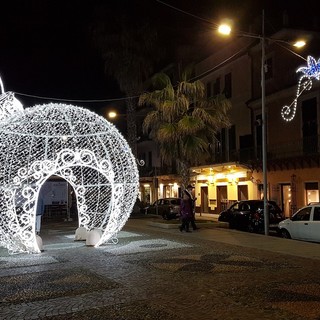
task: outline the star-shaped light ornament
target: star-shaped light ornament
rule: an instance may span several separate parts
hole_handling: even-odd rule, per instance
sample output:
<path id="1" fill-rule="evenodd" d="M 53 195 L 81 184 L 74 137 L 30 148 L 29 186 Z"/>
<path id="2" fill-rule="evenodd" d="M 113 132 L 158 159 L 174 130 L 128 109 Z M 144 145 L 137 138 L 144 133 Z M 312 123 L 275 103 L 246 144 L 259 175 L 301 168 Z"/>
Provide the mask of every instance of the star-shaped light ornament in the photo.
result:
<path id="1" fill-rule="evenodd" d="M 308 56 L 307 59 L 307 67 L 302 67 L 298 68 L 296 72 L 302 72 L 304 75 L 304 77 L 313 78 L 317 79 L 318 81 L 320 78 L 320 58 L 317 62 L 312 56 Z"/>
<path id="2" fill-rule="evenodd" d="M 296 72 L 301 72 L 304 74 L 300 77 L 297 88 L 296 96 L 292 103 L 288 106 L 283 106 L 281 110 L 281 115 L 284 120 L 288 122 L 293 120 L 295 116 L 297 107 L 298 99 L 303 92 L 312 88 L 312 84 L 313 79 L 320 80 L 320 58 L 318 61 L 311 56 L 307 56 L 307 66 L 302 67 L 298 68 Z"/>

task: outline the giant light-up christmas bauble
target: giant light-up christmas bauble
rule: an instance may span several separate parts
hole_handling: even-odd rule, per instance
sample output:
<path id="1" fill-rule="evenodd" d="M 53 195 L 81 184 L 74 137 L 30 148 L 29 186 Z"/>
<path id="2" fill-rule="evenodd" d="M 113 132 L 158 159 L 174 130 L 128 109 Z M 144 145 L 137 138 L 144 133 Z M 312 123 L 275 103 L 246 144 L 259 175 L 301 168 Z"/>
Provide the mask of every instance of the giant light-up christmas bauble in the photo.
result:
<path id="1" fill-rule="evenodd" d="M 138 194 L 139 177 L 136 162 L 128 144 L 113 124 L 87 109 L 71 105 L 51 103 L 24 109 L 19 106 L 14 112 L 0 106 L 0 164 L 0 245 L 8 248 L 10 253 L 27 252 L 31 253 L 40 251 L 36 240 L 35 227 L 35 220 L 39 191 L 48 178 L 54 175 L 65 179 L 74 189 L 78 208 L 79 226 L 89 231 L 99 229 L 101 237 L 95 246 L 101 245 L 116 237 L 117 232 L 122 228 L 129 217 Z"/>

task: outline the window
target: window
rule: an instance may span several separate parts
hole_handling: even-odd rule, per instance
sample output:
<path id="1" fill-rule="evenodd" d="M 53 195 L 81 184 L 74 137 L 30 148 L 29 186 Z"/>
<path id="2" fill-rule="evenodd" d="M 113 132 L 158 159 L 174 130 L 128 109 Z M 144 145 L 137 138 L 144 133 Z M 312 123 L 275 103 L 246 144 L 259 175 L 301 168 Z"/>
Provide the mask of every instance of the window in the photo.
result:
<path id="1" fill-rule="evenodd" d="M 232 96 L 232 77 L 231 73 L 229 73 L 225 75 L 225 82 L 224 93 L 226 97 L 227 98 L 231 98 Z"/>
<path id="2" fill-rule="evenodd" d="M 222 130 L 221 128 L 220 143 L 221 143 L 220 148 L 220 152 L 221 152 L 220 156 L 222 161 L 226 160 L 226 130 L 228 129 L 224 128 Z"/>
<path id="3" fill-rule="evenodd" d="M 221 90 L 220 85 L 220 77 L 219 77 L 214 81 L 216 82 L 209 82 L 206 84 L 207 98 L 209 98 L 217 95 L 220 94 Z"/>
<path id="4" fill-rule="evenodd" d="M 320 207 L 314 207 L 314 215 L 313 220 L 316 221 L 320 221 Z"/>
<path id="5" fill-rule="evenodd" d="M 241 211 L 249 211 L 250 210 L 250 206 L 246 203 L 242 203 L 241 207 L 240 208 Z"/>
<path id="6" fill-rule="evenodd" d="M 273 77 L 273 63 L 272 58 L 269 58 L 265 60 L 265 78 L 266 80 L 274 78 Z"/>
<path id="7" fill-rule="evenodd" d="M 262 159 L 262 116 L 261 114 L 256 116 L 255 137 L 256 142 L 255 140 L 257 150 L 256 151 L 256 155 L 257 159 Z"/>
<path id="8" fill-rule="evenodd" d="M 220 89 L 221 91 L 220 86 L 220 78 L 221 77 L 217 78 L 214 84 L 213 93 L 214 96 L 218 95 L 219 93 L 220 95 Z"/>
<path id="9" fill-rule="evenodd" d="M 236 161 L 237 160 L 236 143 L 236 132 L 235 125 L 232 125 L 228 132 L 229 138 L 229 157 L 232 161 Z"/>
<path id="10" fill-rule="evenodd" d="M 235 203 L 231 208 L 230 206 L 230 211 L 239 211 L 239 203 Z"/>
<path id="11" fill-rule="evenodd" d="M 145 161 L 143 162 L 146 163 L 146 154 L 144 153 L 142 153 L 138 155 L 139 160 Z"/>
<path id="12" fill-rule="evenodd" d="M 206 85 L 207 93 L 207 98 L 209 98 L 213 96 L 212 87 L 212 82 L 208 82 Z"/>
<path id="13" fill-rule="evenodd" d="M 225 160 L 226 146 L 226 129 L 224 128 L 219 132 L 217 132 L 216 137 L 217 139 L 215 145 L 215 159 L 219 161 L 223 161 Z"/>
<path id="14" fill-rule="evenodd" d="M 148 154 L 148 166 L 151 167 L 152 167 L 152 154 L 151 150 Z"/>
<path id="15" fill-rule="evenodd" d="M 319 202 L 319 191 L 318 182 L 306 182 L 305 185 L 306 198 L 307 204 L 316 203 L 314 202 Z"/>
<path id="16" fill-rule="evenodd" d="M 303 145 L 303 149 L 304 153 L 318 153 L 318 123 L 317 125 L 318 118 L 317 107 L 318 109 L 317 102 L 317 98 L 312 98 L 307 100 L 302 101 L 301 107 L 302 113 L 302 125 Z"/>
<path id="17" fill-rule="evenodd" d="M 294 216 L 292 220 L 295 221 L 309 221 L 310 217 L 311 209 L 311 207 L 308 207 L 304 208 L 297 212 Z"/>

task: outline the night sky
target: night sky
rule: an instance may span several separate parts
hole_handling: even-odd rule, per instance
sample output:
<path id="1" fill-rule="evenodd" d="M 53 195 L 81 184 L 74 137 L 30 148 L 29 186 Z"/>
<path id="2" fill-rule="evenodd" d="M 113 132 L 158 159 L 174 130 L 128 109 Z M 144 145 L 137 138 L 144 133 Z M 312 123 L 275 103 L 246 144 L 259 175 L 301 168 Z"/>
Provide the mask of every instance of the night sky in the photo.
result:
<path id="1" fill-rule="evenodd" d="M 170 54 L 175 46 L 188 45 L 211 50 L 212 25 L 205 20 L 209 20 L 218 23 L 221 17 L 232 17 L 243 30 L 248 30 L 250 25 L 254 23 L 264 7 L 267 27 L 276 31 L 284 9 L 288 11 L 292 18 L 290 22 L 298 27 L 303 25 L 309 29 L 313 29 L 313 19 L 309 15 L 317 12 L 316 1 L 304 1 L 303 5 L 282 1 L 196 0 L 168 0 L 163 2 L 190 13 L 189 15 L 173 9 L 156 0 L 77 0 L 53 0 L 8 0 L 1 3 L 0 36 L 0 73 L 6 90 L 29 95 L 70 100 L 104 100 L 123 97 L 115 82 L 104 75 L 102 60 L 92 41 L 90 29 L 101 18 L 110 21 L 110 30 L 114 29 L 114 19 L 123 15 L 129 17 L 133 27 L 139 21 L 148 21 L 159 33 L 159 44 L 167 49 L 167 55 L 163 62 L 170 62 Z M 30 98 L 17 94 L 18 98 L 31 105 L 35 103 L 39 104 L 51 101 L 50 99 Z M 77 105 L 92 106 L 97 109 L 104 107 L 111 102 L 87 103 L 80 102 L 69 102 Z"/>

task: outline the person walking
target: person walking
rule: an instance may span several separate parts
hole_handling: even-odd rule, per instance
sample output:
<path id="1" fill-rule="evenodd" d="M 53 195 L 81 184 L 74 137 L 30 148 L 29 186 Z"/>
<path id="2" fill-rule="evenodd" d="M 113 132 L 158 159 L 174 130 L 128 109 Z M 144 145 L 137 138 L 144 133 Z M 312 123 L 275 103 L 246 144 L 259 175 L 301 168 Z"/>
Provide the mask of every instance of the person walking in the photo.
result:
<path id="1" fill-rule="evenodd" d="M 193 197 L 192 190 L 195 188 L 191 185 L 188 185 L 185 191 L 185 193 L 189 199 L 187 200 L 190 201 L 192 209 L 192 215 L 190 219 L 191 227 L 192 225 L 193 230 L 197 230 L 199 229 L 196 224 L 195 221 L 195 202 L 197 198 Z"/>
<path id="2" fill-rule="evenodd" d="M 195 188 L 191 185 L 188 185 L 186 189 L 183 193 L 181 204 L 181 217 L 182 223 L 179 228 L 179 229 L 182 233 L 182 231 L 190 232 L 189 227 L 190 222 L 194 231 L 195 230 L 198 229 L 196 225 L 195 224 L 194 211 L 195 205 L 194 207 L 195 200 L 192 195 L 192 189 Z"/>

